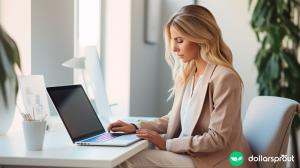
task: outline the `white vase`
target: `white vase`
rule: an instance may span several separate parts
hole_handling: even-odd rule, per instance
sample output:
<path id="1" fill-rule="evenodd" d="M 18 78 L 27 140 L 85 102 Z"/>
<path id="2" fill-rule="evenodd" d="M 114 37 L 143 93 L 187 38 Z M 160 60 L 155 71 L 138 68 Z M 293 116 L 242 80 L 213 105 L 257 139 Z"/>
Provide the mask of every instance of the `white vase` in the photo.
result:
<path id="1" fill-rule="evenodd" d="M 0 135 L 5 135 L 8 131 L 13 121 L 15 113 L 16 101 L 15 88 L 16 84 L 17 84 L 15 80 L 6 80 L 5 85 L 7 101 L 7 106 L 5 103 L 3 95 L 4 97 L 4 95 L 1 88 L 0 89 Z"/>

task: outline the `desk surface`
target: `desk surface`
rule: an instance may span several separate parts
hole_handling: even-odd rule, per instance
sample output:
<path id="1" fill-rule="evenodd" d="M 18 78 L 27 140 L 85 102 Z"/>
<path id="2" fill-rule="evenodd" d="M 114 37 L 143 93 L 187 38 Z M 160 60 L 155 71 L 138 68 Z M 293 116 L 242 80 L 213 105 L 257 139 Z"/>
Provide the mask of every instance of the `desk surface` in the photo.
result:
<path id="1" fill-rule="evenodd" d="M 73 144 L 67 133 L 65 129 L 59 129 L 55 130 L 46 132 L 43 149 L 42 151 L 27 151 L 25 147 L 24 137 L 22 131 L 18 132 L 12 132 L 5 136 L 0 136 L 0 165 L 21 165 L 28 166 L 26 165 L 37 166 L 46 166 L 69 167 L 113 167 L 118 165 L 129 158 L 148 147 L 149 143 L 144 140 L 136 143 L 127 147 L 111 147 L 89 146 L 78 146 Z"/>

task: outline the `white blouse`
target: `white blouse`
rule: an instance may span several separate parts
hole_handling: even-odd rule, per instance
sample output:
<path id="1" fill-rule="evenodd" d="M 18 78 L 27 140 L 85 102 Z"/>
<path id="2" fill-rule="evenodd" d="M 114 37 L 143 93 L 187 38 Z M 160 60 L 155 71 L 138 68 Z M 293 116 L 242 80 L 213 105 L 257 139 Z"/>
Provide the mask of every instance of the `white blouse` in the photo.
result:
<path id="1" fill-rule="evenodd" d="M 195 79 L 194 78 L 195 76 L 193 75 L 188 82 L 187 86 L 186 86 L 182 101 L 180 112 L 181 124 L 181 132 L 179 137 L 183 137 L 188 135 L 189 130 L 192 129 L 191 126 L 190 121 L 192 121 L 192 118 L 197 114 L 193 114 L 197 112 L 198 104 L 198 103 L 199 102 L 195 101 L 198 94 L 202 94 L 198 92 L 197 91 L 199 87 L 203 82 L 202 75 L 199 77 L 198 81 L 194 82 Z M 195 83 L 194 90 L 193 89 L 193 83 Z"/>

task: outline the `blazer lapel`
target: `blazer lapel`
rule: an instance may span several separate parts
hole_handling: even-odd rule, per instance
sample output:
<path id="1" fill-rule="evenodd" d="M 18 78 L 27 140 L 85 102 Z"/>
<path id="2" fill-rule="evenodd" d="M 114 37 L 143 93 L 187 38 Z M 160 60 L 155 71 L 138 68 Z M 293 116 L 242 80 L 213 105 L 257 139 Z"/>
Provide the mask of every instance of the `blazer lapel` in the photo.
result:
<path id="1" fill-rule="evenodd" d="M 208 63 L 205 70 L 203 74 L 203 81 L 202 85 L 200 85 L 197 91 L 198 93 L 199 91 L 199 95 L 197 95 L 196 100 L 199 104 L 198 103 L 198 108 L 195 109 L 198 111 L 190 112 L 189 113 L 194 115 L 196 115 L 192 117 L 191 126 L 188 135 L 191 135 L 200 116 L 202 111 L 203 106 L 205 99 L 208 86 L 209 80 L 210 79 L 213 72 L 216 66 L 215 64 L 210 64 Z"/>
<path id="2" fill-rule="evenodd" d="M 175 133 L 180 127 L 181 122 L 180 121 L 180 112 L 182 100 L 185 89 L 186 85 L 179 89 L 178 94 L 176 97 L 175 97 L 173 106 L 171 112 L 173 114 L 171 114 L 169 119 L 167 133 L 165 137 L 165 139 L 168 139 L 173 138 L 173 137 Z M 206 93 L 208 84 L 208 82 L 216 66 L 215 64 L 210 64 L 208 63 L 205 70 L 203 74 L 203 85 L 202 85 L 198 88 L 200 93 L 199 97 L 197 101 L 199 102 L 199 108 L 196 108 L 199 110 L 195 113 L 193 112 L 192 114 L 196 114 L 191 122 L 192 125 L 191 128 L 189 135 L 191 135 L 194 128 L 198 120 L 202 110 L 203 105 L 205 98 Z"/>
<path id="3" fill-rule="evenodd" d="M 186 86 L 182 86 L 184 87 L 179 88 L 178 95 L 175 95 L 174 103 L 172 109 L 171 108 L 171 113 L 168 124 L 167 133 L 165 137 L 165 139 L 168 139 L 173 138 L 174 135 L 177 129 L 179 129 L 180 119 L 180 112 L 181 104 L 184 92 Z"/>

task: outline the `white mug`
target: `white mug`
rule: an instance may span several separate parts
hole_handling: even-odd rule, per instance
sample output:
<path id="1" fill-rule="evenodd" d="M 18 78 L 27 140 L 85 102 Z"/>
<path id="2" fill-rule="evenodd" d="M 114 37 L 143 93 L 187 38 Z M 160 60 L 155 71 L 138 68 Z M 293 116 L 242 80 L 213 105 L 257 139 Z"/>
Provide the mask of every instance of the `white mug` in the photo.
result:
<path id="1" fill-rule="evenodd" d="M 44 139 L 46 126 L 46 121 L 32 120 L 34 121 L 23 121 L 23 130 L 26 146 L 27 150 L 34 151 L 42 150 L 43 146 Z"/>

